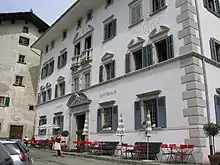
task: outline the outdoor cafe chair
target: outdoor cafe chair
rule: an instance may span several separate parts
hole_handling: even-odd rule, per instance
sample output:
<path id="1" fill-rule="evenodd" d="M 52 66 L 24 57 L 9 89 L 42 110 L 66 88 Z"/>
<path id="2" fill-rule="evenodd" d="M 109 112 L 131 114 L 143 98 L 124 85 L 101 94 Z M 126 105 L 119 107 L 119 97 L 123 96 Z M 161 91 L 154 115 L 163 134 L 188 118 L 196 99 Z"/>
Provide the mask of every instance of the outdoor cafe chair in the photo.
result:
<path id="1" fill-rule="evenodd" d="M 195 160 L 193 154 L 194 149 L 194 145 L 188 144 L 189 145 L 185 144 L 184 145 L 180 145 L 178 149 L 178 153 L 176 153 L 176 158 L 180 157 L 182 163 L 183 162 L 189 160 L 191 157 L 193 161 L 194 164 L 195 162 Z"/>

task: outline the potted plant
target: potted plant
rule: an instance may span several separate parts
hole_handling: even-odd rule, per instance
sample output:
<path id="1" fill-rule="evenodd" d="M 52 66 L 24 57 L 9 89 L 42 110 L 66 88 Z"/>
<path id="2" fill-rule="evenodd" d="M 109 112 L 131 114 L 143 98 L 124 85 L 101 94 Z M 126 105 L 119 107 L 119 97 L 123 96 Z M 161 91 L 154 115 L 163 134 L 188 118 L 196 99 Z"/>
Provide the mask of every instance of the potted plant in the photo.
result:
<path id="1" fill-rule="evenodd" d="M 215 137 L 219 134 L 220 130 L 220 126 L 217 124 L 211 122 L 206 124 L 203 127 L 203 129 L 205 133 L 208 137 L 211 137 L 213 146 L 210 146 L 210 155 L 208 155 L 210 162 L 211 165 L 214 164 L 215 164 L 220 161 L 220 155 L 216 154 L 215 151 Z M 214 152 L 214 156 L 213 154 Z"/>
<path id="2" fill-rule="evenodd" d="M 63 151 L 66 151 L 67 145 L 66 141 L 66 137 L 70 136 L 69 135 L 69 131 L 66 130 L 61 132 L 61 136 L 63 136 L 65 141 L 65 144 L 63 146 Z"/>

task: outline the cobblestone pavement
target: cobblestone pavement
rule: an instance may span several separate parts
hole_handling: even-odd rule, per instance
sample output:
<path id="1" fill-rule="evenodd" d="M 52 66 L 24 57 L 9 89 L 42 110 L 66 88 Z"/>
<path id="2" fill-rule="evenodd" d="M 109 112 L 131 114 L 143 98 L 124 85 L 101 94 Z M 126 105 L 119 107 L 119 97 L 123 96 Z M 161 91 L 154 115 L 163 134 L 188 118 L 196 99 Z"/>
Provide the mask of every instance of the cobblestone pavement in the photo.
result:
<path id="1" fill-rule="evenodd" d="M 31 151 L 34 161 L 34 165 L 120 165 L 119 163 L 115 162 L 106 161 L 100 160 L 96 160 L 80 157 L 71 156 L 65 155 L 64 157 L 60 157 L 56 158 L 55 156 L 55 152 L 53 153 L 42 150 L 36 149 L 31 149 Z"/>

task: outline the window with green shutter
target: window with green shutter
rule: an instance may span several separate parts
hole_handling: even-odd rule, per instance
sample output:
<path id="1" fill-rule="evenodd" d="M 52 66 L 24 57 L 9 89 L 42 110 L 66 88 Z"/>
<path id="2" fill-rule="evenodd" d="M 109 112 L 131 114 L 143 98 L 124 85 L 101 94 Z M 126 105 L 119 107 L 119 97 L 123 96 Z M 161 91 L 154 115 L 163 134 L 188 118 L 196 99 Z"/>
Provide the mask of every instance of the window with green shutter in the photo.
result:
<path id="1" fill-rule="evenodd" d="M 211 59 L 217 62 L 220 62 L 220 42 L 217 40 L 213 38 L 210 38 L 209 44 L 210 44 Z"/>
<path id="2" fill-rule="evenodd" d="M 105 42 L 111 39 L 115 36 L 116 36 L 117 30 L 117 19 L 114 19 L 109 21 L 105 23 L 104 24 L 104 41 L 102 42 Z"/>

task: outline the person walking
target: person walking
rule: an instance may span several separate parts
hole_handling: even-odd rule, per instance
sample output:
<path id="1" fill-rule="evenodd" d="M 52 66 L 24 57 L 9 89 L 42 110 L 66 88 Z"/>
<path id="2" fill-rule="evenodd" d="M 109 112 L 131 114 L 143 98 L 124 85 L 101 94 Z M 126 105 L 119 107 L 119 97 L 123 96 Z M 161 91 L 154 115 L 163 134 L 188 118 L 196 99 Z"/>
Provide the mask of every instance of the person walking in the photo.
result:
<path id="1" fill-rule="evenodd" d="M 61 150 L 61 137 L 60 132 L 57 132 L 57 135 L 55 139 L 54 150 L 58 151 L 56 153 L 56 157 L 61 156 L 63 157 L 63 154 Z"/>

